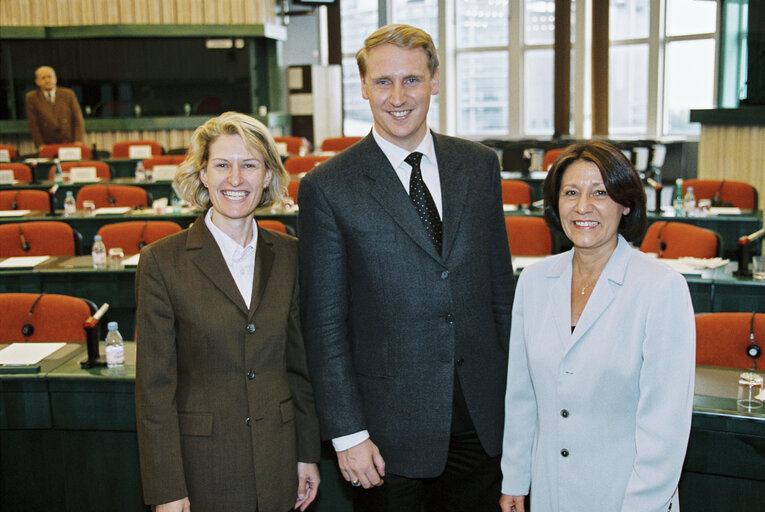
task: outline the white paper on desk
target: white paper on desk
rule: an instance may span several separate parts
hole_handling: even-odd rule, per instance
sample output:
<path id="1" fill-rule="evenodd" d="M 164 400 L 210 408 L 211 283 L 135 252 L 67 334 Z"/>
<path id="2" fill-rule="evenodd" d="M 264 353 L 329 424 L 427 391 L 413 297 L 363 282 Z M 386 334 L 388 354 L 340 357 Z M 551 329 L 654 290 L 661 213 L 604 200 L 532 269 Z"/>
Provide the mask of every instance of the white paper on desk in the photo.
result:
<path id="1" fill-rule="evenodd" d="M 11 366 L 24 366 L 36 364 L 67 344 L 59 341 L 58 343 L 14 343 L 4 349 L 0 350 L 0 365 Z"/>
<path id="2" fill-rule="evenodd" d="M 31 210 L 26 209 L 28 210 L 0 210 L 0 217 L 18 217 L 23 216 L 31 212 Z"/>
<path id="3" fill-rule="evenodd" d="M 741 215 L 742 211 L 739 207 L 709 207 L 708 214 L 712 216 L 721 215 Z"/>
<path id="4" fill-rule="evenodd" d="M 506 212 L 510 211 L 514 211 L 518 210 L 518 205 L 510 204 L 503 204 L 503 210 Z"/>
<path id="5" fill-rule="evenodd" d="M 0 268 L 30 268 L 44 262 L 50 258 L 50 256 L 29 256 L 25 257 L 10 257 L 0 262 Z"/>
<path id="6" fill-rule="evenodd" d="M 108 214 L 123 214 L 128 212 L 132 209 L 129 207 L 103 207 L 101 208 L 97 208 L 94 212 L 95 215 Z"/>
<path id="7" fill-rule="evenodd" d="M 140 255 L 140 253 L 139 253 L 126 257 L 123 261 L 123 265 L 127 267 L 128 266 L 137 266 L 139 261 Z"/>
<path id="8" fill-rule="evenodd" d="M 679 273 L 686 275 L 694 275 L 706 278 L 712 277 L 714 273 L 714 268 L 725 265 L 730 261 L 719 258 L 704 259 L 698 258 L 686 258 L 672 259 L 660 258 L 659 261 L 669 266 Z"/>

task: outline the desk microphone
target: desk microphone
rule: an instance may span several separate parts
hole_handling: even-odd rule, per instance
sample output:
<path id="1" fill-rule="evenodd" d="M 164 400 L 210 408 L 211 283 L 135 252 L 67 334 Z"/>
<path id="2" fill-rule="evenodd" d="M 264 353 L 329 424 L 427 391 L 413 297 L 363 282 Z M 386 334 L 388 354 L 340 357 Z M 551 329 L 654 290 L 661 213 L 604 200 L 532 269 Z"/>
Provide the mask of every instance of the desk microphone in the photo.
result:
<path id="1" fill-rule="evenodd" d="M 55 184 L 48 190 L 49 200 L 49 209 L 48 216 L 55 216 L 55 195 L 59 187 L 59 184 Z"/>
<path id="2" fill-rule="evenodd" d="M 750 343 L 747 349 L 747 353 L 748 357 L 752 358 L 753 362 L 753 369 L 757 370 L 757 359 L 760 356 L 762 351 L 760 346 L 756 343 L 754 333 L 754 328 L 755 312 L 752 312 L 750 323 L 750 334 L 749 339 Z"/>
<path id="3" fill-rule="evenodd" d="M 108 184 L 107 186 L 106 184 L 106 192 L 108 197 L 108 201 L 109 205 L 114 206 L 116 202 L 115 198 L 111 195 Z"/>
<path id="4" fill-rule="evenodd" d="M 35 308 L 38 303 L 42 297 L 44 293 L 41 293 L 33 302 L 29 311 L 27 322 L 22 326 L 21 330 L 22 334 L 25 338 L 25 341 L 28 341 L 28 339 L 34 332 L 34 327 L 31 322 L 32 316 Z"/>
<path id="5" fill-rule="evenodd" d="M 29 243 L 27 242 L 22 230 L 21 225 L 21 223 L 18 224 L 18 229 L 21 245 L 21 247 L 22 251 L 27 252 L 29 251 L 31 247 Z"/>
<path id="6" fill-rule="evenodd" d="M 17 199 L 20 192 L 20 190 L 17 190 L 14 195 L 11 206 L 12 211 L 13 210 L 17 210 L 18 208 L 18 206 Z"/>
<path id="7" fill-rule="evenodd" d="M 751 243 L 765 236 L 765 227 L 749 235 L 742 236 L 736 241 L 739 248 L 738 269 L 736 275 L 740 277 L 751 277 L 751 272 L 749 269 L 749 248 Z"/>

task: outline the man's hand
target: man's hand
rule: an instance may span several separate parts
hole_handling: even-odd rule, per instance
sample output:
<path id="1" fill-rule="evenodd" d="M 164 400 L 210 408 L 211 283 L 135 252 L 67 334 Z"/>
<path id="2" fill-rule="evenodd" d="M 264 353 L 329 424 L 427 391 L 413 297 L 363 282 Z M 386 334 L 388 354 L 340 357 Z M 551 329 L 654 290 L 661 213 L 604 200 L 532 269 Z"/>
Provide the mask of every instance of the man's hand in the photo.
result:
<path id="1" fill-rule="evenodd" d="M 366 489 L 383 484 L 383 478 L 385 475 L 385 463 L 376 445 L 369 438 L 361 443 L 346 450 L 337 452 L 338 462 L 341 472 L 346 481 L 351 482 L 358 481 L 362 487 Z"/>
<path id="2" fill-rule="evenodd" d="M 155 512 L 190 512 L 190 503 L 187 497 L 176 501 L 155 506 L 154 509 Z"/>
<path id="3" fill-rule="evenodd" d="M 518 496 L 504 495 L 503 493 L 499 502 L 502 512 L 525 512 L 525 496 Z"/>

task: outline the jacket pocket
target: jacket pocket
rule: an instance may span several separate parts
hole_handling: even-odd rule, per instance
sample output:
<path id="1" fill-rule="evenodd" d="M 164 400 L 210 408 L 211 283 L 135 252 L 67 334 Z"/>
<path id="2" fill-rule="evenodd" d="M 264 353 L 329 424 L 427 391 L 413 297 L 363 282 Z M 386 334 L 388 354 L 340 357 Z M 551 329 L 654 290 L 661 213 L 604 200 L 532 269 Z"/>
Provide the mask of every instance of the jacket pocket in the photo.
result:
<path id="1" fill-rule="evenodd" d="M 290 398 L 281 402 L 280 403 L 280 410 L 283 424 L 294 420 L 295 416 L 294 405 L 293 400 L 290 396 Z"/>
<path id="2" fill-rule="evenodd" d="M 212 413 L 179 413 L 178 416 L 180 434 L 188 436 L 208 436 L 212 435 L 213 417 Z"/>

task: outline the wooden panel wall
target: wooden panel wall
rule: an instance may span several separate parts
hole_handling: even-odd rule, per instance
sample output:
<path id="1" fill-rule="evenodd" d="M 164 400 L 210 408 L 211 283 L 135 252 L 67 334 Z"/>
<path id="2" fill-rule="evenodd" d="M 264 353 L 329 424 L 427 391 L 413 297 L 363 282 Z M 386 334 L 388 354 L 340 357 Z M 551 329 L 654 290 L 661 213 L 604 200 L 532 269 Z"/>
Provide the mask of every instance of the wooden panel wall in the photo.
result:
<path id="1" fill-rule="evenodd" d="M 0 5 L 0 24 L 10 26 L 55 26 L 121 24 L 264 24 L 276 22 L 275 2 L 271 0 L 1 0 Z"/>

